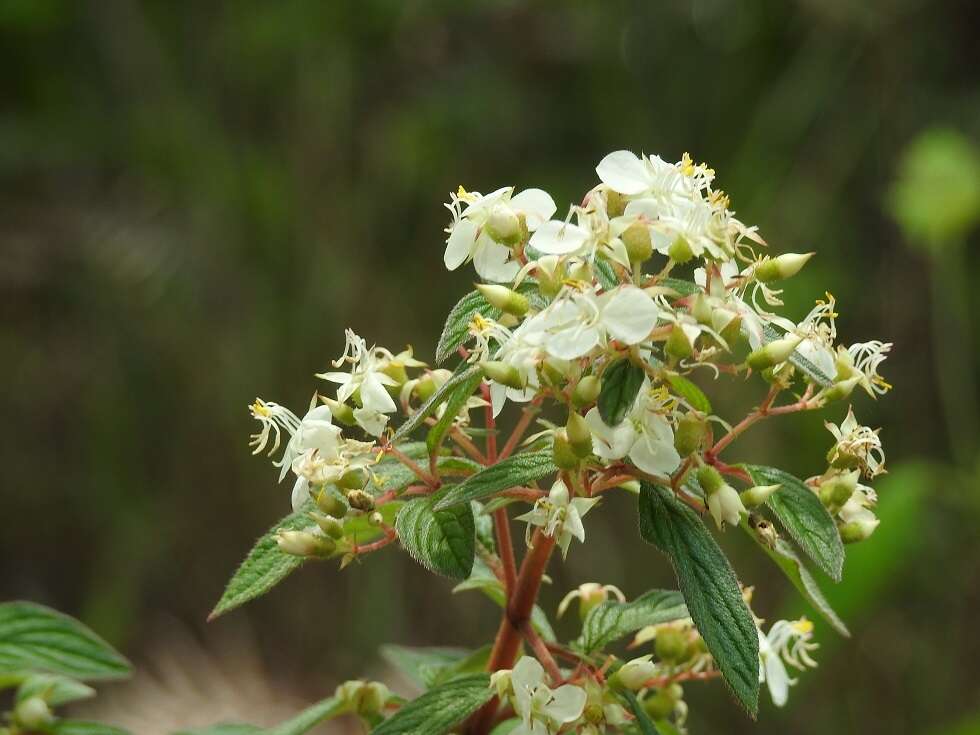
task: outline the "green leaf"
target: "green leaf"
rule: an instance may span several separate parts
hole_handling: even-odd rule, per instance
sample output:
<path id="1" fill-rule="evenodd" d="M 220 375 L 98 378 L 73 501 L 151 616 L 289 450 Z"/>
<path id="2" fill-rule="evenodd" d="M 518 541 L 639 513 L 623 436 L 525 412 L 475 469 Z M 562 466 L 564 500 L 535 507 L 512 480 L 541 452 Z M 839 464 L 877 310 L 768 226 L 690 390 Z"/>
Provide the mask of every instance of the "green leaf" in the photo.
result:
<path id="1" fill-rule="evenodd" d="M 668 375 L 666 378 L 675 393 L 685 400 L 691 407 L 700 412 L 706 414 L 712 414 L 712 407 L 708 398 L 698 386 L 685 377 L 678 375 Z"/>
<path id="2" fill-rule="evenodd" d="M 682 297 L 697 293 L 702 290 L 696 283 L 682 279 L 671 277 L 666 277 L 657 281 L 656 285 L 669 288 L 678 293 Z"/>
<path id="3" fill-rule="evenodd" d="M 832 628 L 844 637 L 851 637 L 847 627 L 832 608 L 820 589 L 816 580 L 792 546 L 785 539 L 777 538 L 771 546 L 760 538 L 744 518 L 740 525 L 784 573 L 798 591 Z"/>
<path id="4" fill-rule="evenodd" d="M 818 566 L 835 581 L 840 581 L 845 554 L 842 542 L 834 520 L 815 493 L 796 477 L 776 468 L 753 465 L 743 466 L 756 485 L 781 484 L 781 488 L 769 498 L 767 503 L 788 533 Z"/>
<path id="5" fill-rule="evenodd" d="M 667 489 L 643 482 L 639 499 L 639 527 L 642 538 L 660 549 L 671 561 L 690 614 L 731 691 L 753 717 L 757 713 L 759 684 L 758 678 L 759 662 L 758 633 L 751 613 L 744 601 L 732 568 L 711 534 L 694 511 L 682 503 Z"/>
<path id="6" fill-rule="evenodd" d="M 595 258 L 594 265 L 597 278 L 603 289 L 609 290 L 619 285 L 619 280 L 612 265 L 605 258 Z"/>
<path id="7" fill-rule="evenodd" d="M 788 359 L 789 362 L 808 377 L 816 384 L 823 387 L 831 387 L 834 383 L 834 377 L 830 376 L 825 373 L 813 363 L 795 350 Z M 768 343 L 774 340 L 784 337 L 786 335 L 767 323 L 763 329 L 763 339 L 764 343 Z"/>
<path id="8" fill-rule="evenodd" d="M 436 363 L 441 364 L 453 354 L 458 348 L 469 340 L 469 325 L 477 314 L 485 318 L 497 320 L 502 316 L 502 312 L 491 305 L 480 292 L 475 290 L 462 297 L 450 311 L 439 339 L 436 351 Z M 539 310 L 548 304 L 541 295 L 534 279 L 526 279 L 516 290 L 527 297 L 532 308 Z"/>
<path id="9" fill-rule="evenodd" d="M 131 735 L 128 731 L 121 728 L 101 723 L 88 721 L 64 719 L 59 719 L 49 728 L 48 732 L 54 735 Z"/>
<path id="10" fill-rule="evenodd" d="M 502 609 L 506 607 L 506 595 L 502 584 L 478 557 L 474 563 L 473 572 L 469 578 L 454 587 L 453 593 L 471 590 L 478 590 L 482 592 Z M 540 606 L 536 604 L 532 609 L 531 616 L 531 622 L 533 627 L 546 642 L 556 642 L 556 636 L 546 614 Z"/>
<path id="11" fill-rule="evenodd" d="M 371 735 L 443 735 L 491 699 L 493 693 L 489 685 L 489 674 L 482 673 L 458 677 L 432 689 L 407 704 L 373 730 Z"/>
<path id="12" fill-rule="evenodd" d="M 15 699 L 18 703 L 32 697 L 39 697 L 52 707 L 58 707 L 76 701 L 92 698 L 96 693 L 93 688 L 75 679 L 63 676 L 47 674 L 33 674 L 26 677 L 17 691 Z"/>
<path id="13" fill-rule="evenodd" d="M 253 725 L 241 723 L 221 723 L 202 728 L 190 730 L 183 730 L 172 735 L 256 735 L 264 732 L 264 728 Z"/>
<path id="14" fill-rule="evenodd" d="M 435 511 L 433 506 L 451 490 L 449 485 L 430 496 L 411 500 L 404 505 L 397 516 L 395 526 L 400 542 L 410 555 L 429 570 L 456 579 L 466 579 L 472 571 L 475 552 L 475 522 L 471 505 L 466 503 Z"/>
<path id="15" fill-rule="evenodd" d="M 412 648 L 394 645 L 382 646 L 381 654 L 384 659 L 407 676 L 418 687 L 424 689 L 440 684 L 457 675 L 465 673 L 477 673 L 484 670 L 490 654 L 490 646 L 485 646 L 472 652 L 464 649 L 439 647 L 419 648 Z"/>
<path id="16" fill-rule="evenodd" d="M 476 372 L 469 379 L 458 384 L 447 399 L 444 412 L 437 422 L 429 431 L 426 438 L 426 446 L 430 455 L 436 453 L 445 435 L 452 426 L 460 410 L 482 381 L 482 373 Z"/>
<path id="17" fill-rule="evenodd" d="M 302 735 L 320 723 L 346 713 L 350 711 L 349 704 L 334 697 L 330 697 L 310 706 L 295 716 L 265 731 L 263 735 Z"/>
<path id="18" fill-rule="evenodd" d="M 642 735 L 660 735 L 657 728 L 639 701 L 634 692 L 625 689 L 621 694 L 635 718 L 635 724 Z"/>
<path id="19" fill-rule="evenodd" d="M 407 436 L 422 424 L 426 418 L 435 412 L 437 408 L 451 396 L 459 385 L 467 383 L 476 375 L 483 374 L 479 366 L 462 363 L 456 370 L 453 375 L 396 430 L 392 437 L 393 442 L 402 439 Z"/>
<path id="20" fill-rule="evenodd" d="M 538 480 L 557 471 L 551 450 L 530 452 L 514 455 L 473 475 L 454 487 L 436 503 L 435 510 L 442 510 L 458 504 L 467 504 L 473 500 L 479 500 L 503 490 L 525 485 Z"/>
<path id="21" fill-rule="evenodd" d="M 634 364 L 628 359 L 621 359 L 605 370 L 602 377 L 602 387 L 597 400 L 597 405 L 602 420 L 609 426 L 614 426 L 621 423 L 631 408 L 642 385 L 645 377 L 645 373 L 642 367 Z"/>
<path id="22" fill-rule="evenodd" d="M 53 673 L 84 680 L 126 677 L 132 671 L 129 662 L 103 640 L 79 621 L 45 606 L 29 602 L 10 602 L 0 604 L 0 672 L 20 672 L 33 671 Z"/>
<path id="23" fill-rule="evenodd" d="M 611 643 L 644 627 L 688 617 L 688 612 L 682 595 L 676 591 L 651 590 L 631 602 L 606 601 L 591 609 L 583 622 L 581 634 L 575 645 L 586 653 L 601 650 Z"/>
<path id="24" fill-rule="evenodd" d="M 217 604 L 207 619 L 212 620 L 267 592 L 304 563 L 302 558 L 282 552 L 279 548 L 276 539 L 276 532 L 280 530 L 300 530 L 313 525 L 308 513 L 314 508 L 309 500 L 300 509 L 289 514 L 260 537 L 232 577 Z"/>

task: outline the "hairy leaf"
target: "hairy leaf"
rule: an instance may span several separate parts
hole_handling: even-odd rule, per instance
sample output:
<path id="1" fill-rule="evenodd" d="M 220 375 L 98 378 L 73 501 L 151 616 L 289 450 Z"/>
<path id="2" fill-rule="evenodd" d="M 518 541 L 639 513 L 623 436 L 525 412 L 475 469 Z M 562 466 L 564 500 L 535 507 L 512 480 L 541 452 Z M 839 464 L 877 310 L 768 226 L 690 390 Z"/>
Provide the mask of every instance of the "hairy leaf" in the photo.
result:
<path id="1" fill-rule="evenodd" d="M 582 625 L 582 632 L 575 646 L 586 653 L 601 650 L 611 643 L 644 627 L 688 617 L 688 612 L 682 595 L 676 591 L 651 590 L 631 602 L 606 601 L 600 604 L 589 611 Z"/>
<path id="2" fill-rule="evenodd" d="M 536 451 L 514 455 L 473 475 L 454 487 L 436 503 L 435 509 L 440 510 L 460 504 L 467 504 L 473 500 L 480 500 L 503 490 L 525 485 L 538 480 L 557 471 L 551 451 Z"/>
<path id="3" fill-rule="evenodd" d="M 281 552 L 277 544 L 276 533 L 280 530 L 301 530 L 313 524 L 308 514 L 313 507 L 312 502 L 308 501 L 298 510 L 290 514 L 274 525 L 260 537 L 232 577 L 217 604 L 207 619 L 212 620 L 267 592 L 302 564 L 303 558 Z"/>
<path id="4" fill-rule="evenodd" d="M 614 426 L 621 423 L 631 408 L 642 385 L 645 377 L 645 373 L 642 367 L 634 364 L 628 359 L 621 359 L 605 370 L 602 377 L 602 387 L 597 400 L 597 406 L 602 419 L 608 426 Z"/>
<path id="5" fill-rule="evenodd" d="M 442 735 L 490 700 L 493 693 L 489 685 L 489 674 L 482 673 L 458 677 L 430 690 L 404 706 L 372 731 L 372 735 Z"/>
<path id="6" fill-rule="evenodd" d="M 335 697 L 330 697 L 310 706 L 292 718 L 264 731 L 264 735 L 301 735 L 307 732 L 320 723 L 346 713 L 350 711 L 349 704 Z"/>
<path id="7" fill-rule="evenodd" d="M 471 505 L 467 502 L 436 511 L 433 506 L 451 490 L 452 486 L 441 489 L 431 496 L 410 500 L 402 507 L 396 519 L 395 527 L 401 542 L 410 555 L 429 570 L 456 579 L 466 579 L 472 571 L 475 549 L 475 522 Z"/>
<path id="8" fill-rule="evenodd" d="M 658 547 L 671 561 L 690 614 L 730 689 L 742 705 L 754 716 L 757 712 L 759 684 L 758 677 L 759 658 L 758 633 L 751 613 L 744 601 L 732 568 L 711 534 L 696 514 L 665 488 L 643 482 L 639 499 L 639 529 L 643 539 Z"/>
<path id="9" fill-rule="evenodd" d="M 609 290 L 619 285 L 619 280 L 616 275 L 614 268 L 609 261 L 603 258 L 596 258 L 594 264 L 596 276 L 603 289 Z"/>
<path id="10" fill-rule="evenodd" d="M 770 497 L 767 503 L 785 529 L 817 566 L 835 581 L 840 581 L 845 555 L 844 548 L 834 520 L 815 493 L 796 477 L 776 468 L 754 465 L 744 465 L 756 485 L 781 484 L 781 488 Z"/>
<path id="11" fill-rule="evenodd" d="M 481 372 L 476 372 L 469 379 L 458 384 L 447 399 L 444 412 L 437 422 L 429 431 L 426 438 L 426 444 L 429 454 L 435 453 L 438 449 L 461 409 L 483 380 Z"/>
<path id="12" fill-rule="evenodd" d="M 848 638 L 850 634 L 846 626 L 830 605 L 820 589 L 817 582 L 791 544 L 780 538 L 776 538 L 773 544 L 766 543 L 749 525 L 743 518 L 741 526 L 784 573 L 804 598 L 837 633 Z"/>
<path id="13" fill-rule="evenodd" d="M 467 673 L 477 673 L 484 670 L 490 653 L 490 646 L 485 646 L 472 652 L 464 649 L 439 647 L 413 648 L 394 645 L 388 645 L 381 648 L 381 656 L 392 665 L 403 673 L 419 688 L 426 689 L 440 684 L 457 675 Z"/>
<path id="14" fill-rule="evenodd" d="M 691 381 L 685 377 L 678 375 L 669 375 L 666 379 L 675 393 L 685 400 L 691 407 L 700 412 L 706 414 L 712 414 L 712 407 L 710 401 L 701 389 Z"/>
<path id="15" fill-rule="evenodd" d="M 9 602 L 0 604 L 0 672 L 44 672 L 66 676 L 81 680 L 119 678 L 128 675 L 131 670 L 129 662 L 103 640 L 79 621 L 45 606 L 29 602 Z"/>
<path id="16" fill-rule="evenodd" d="M 482 373 L 479 366 L 462 363 L 445 383 L 409 417 L 405 421 L 393 434 L 392 441 L 396 442 L 407 436 L 422 424 L 426 418 L 435 412 L 439 405 L 448 400 L 450 396 L 454 394 L 458 386 L 471 380 L 474 376 Z"/>
<path id="17" fill-rule="evenodd" d="M 701 290 L 699 286 L 695 283 L 687 280 L 670 277 L 666 277 L 659 280 L 656 285 L 669 288 L 678 293 L 681 297 L 695 294 Z"/>

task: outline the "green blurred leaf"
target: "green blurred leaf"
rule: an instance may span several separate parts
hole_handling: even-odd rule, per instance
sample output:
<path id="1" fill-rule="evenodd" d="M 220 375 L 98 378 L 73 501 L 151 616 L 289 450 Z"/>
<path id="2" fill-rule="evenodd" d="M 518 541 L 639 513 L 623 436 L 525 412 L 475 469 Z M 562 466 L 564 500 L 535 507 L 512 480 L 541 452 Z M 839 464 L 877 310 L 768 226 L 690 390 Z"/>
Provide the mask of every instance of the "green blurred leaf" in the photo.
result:
<path id="1" fill-rule="evenodd" d="M 527 485 L 557 471 L 551 450 L 526 452 L 512 456 L 475 474 L 453 488 L 435 504 L 435 509 L 440 510 L 459 504 L 467 504 L 473 500 L 480 500 L 500 491 L 515 487 Z"/>
<path id="2" fill-rule="evenodd" d="M 621 359 L 606 369 L 602 376 L 602 386 L 597 401 L 597 406 L 602 420 L 609 426 L 615 426 L 621 423 L 631 408 L 645 379 L 645 373 L 642 367 L 634 364 L 628 359 Z"/>
<path id="3" fill-rule="evenodd" d="M 671 561 L 690 614 L 731 691 L 752 716 L 757 713 L 759 684 L 758 678 L 759 664 L 758 632 L 751 613 L 744 601 L 734 573 L 726 557 L 698 516 L 665 488 L 643 483 L 639 499 L 639 525 L 642 538 L 660 549 Z"/>
<path id="4" fill-rule="evenodd" d="M 678 293 L 682 297 L 697 293 L 702 290 L 696 283 L 686 280 L 670 277 L 666 277 L 659 280 L 656 285 L 669 288 Z"/>
<path id="5" fill-rule="evenodd" d="M 188 730 L 183 730 L 172 734 L 174 735 L 253 735 L 264 732 L 264 728 L 253 725 L 238 723 L 221 723 L 198 729 Z"/>
<path id="6" fill-rule="evenodd" d="M 131 735 L 128 731 L 118 727 L 102 723 L 87 721 L 67 719 L 60 719 L 50 726 L 49 732 L 53 735 Z"/>
<path id="7" fill-rule="evenodd" d="M 264 735 L 301 735 L 320 723 L 349 712 L 349 705 L 345 702 L 334 697 L 330 697 L 310 706 L 292 718 L 264 731 Z"/>
<path id="8" fill-rule="evenodd" d="M 29 602 L 0 603 L 0 672 L 20 672 L 37 671 L 58 674 L 84 680 L 126 677 L 132 670 L 128 661 L 81 622 L 45 606 Z"/>
<path id="9" fill-rule="evenodd" d="M 407 704 L 373 730 L 371 735 L 442 735 L 490 700 L 493 693 L 489 685 L 489 674 L 481 673 L 458 677 L 432 689 Z"/>
<path id="10" fill-rule="evenodd" d="M 698 386 L 688 379 L 679 375 L 669 375 L 665 378 L 676 394 L 685 400 L 691 407 L 700 412 L 706 414 L 712 414 L 712 407 L 710 401 L 704 393 Z"/>
<path id="11" fill-rule="evenodd" d="M 790 544 L 781 538 L 775 539 L 775 544 L 771 547 L 760 539 L 757 533 L 751 529 L 744 518 L 740 525 L 745 532 L 751 537 L 763 551 L 783 572 L 802 596 L 829 625 L 842 636 L 851 637 L 847 627 L 832 608 L 820 589 L 818 583 Z"/>
<path id="12" fill-rule="evenodd" d="M 477 673 L 484 670 L 492 647 L 486 646 L 471 652 L 464 649 L 439 647 L 413 648 L 394 645 L 388 645 L 381 648 L 381 656 L 392 665 L 403 673 L 417 686 L 424 689 L 440 684 L 457 675 L 468 673 Z"/>
<path id="13" fill-rule="evenodd" d="M 468 502 L 440 510 L 434 510 L 434 504 L 452 490 L 452 486 L 448 486 L 429 496 L 408 501 L 401 509 L 396 518 L 395 527 L 402 545 L 414 559 L 431 571 L 456 579 L 466 579 L 471 574 L 475 552 L 475 524 L 472 507 Z"/>
<path id="14" fill-rule="evenodd" d="M 776 468 L 754 465 L 743 466 L 756 485 L 780 484 L 781 488 L 770 497 L 767 504 L 789 534 L 818 567 L 836 581 L 840 581 L 845 554 L 842 542 L 834 520 L 814 492 L 795 476 Z"/>
<path id="15" fill-rule="evenodd" d="M 33 674 L 26 677 L 17 690 L 15 701 L 19 703 L 31 697 L 39 697 L 52 707 L 58 707 L 76 701 L 92 698 L 96 693 L 93 688 L 75 679 L 63 676 L 47 674 Z"/>
<path id="16" fill-rule="evenodd" d="M 392 437 L 392 442 L 396 442 L 407 436 L 422 424 L 426 418 L 435 412 L 439 405 L 446 401 L 456 390 L 459 385 L 469 382 L 474 376 L 482 373 L 479 366 L 461 363 L 451 377 L 400 426 L 394 433 Z"/>
<path id="17" fill-rule="evenodd" d="M 429 431 L 426 438 L 426 446 L 430 455 L 438 451 L 439 447 L 463 406 L 472 395 L 482 381 L 482 376 L 481 372 L 476 372 L 469 379 L 458 384 L 447 399 L 443 414 L 436 423 Z"/>
<path id="18" fill-rule="evenodd" d="M 601 650 L 611 643 L 644 627 L 688 617 L 688 613 L 682 594 L 676 591 L 652 590 L 645 593 L 631 602 L 606 601 L 591 609 L 583 622 L 581 634 L 575 645 L 585 653 Z"/>

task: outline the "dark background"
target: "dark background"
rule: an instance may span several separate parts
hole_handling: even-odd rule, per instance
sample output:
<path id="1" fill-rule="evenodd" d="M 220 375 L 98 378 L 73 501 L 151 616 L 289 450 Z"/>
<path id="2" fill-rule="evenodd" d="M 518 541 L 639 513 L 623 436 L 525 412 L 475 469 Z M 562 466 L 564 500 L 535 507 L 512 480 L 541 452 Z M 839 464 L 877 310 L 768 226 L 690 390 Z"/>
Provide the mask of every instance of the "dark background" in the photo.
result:
<path id="1" fill-rule="evenodd" d="M 257 394 L 302 409 L 319 383 L 311 376 L 342 350 L 344 326 L 393 349 L 409 342 L 429 359 L 445 314 L 474 277 L 468 269 L 445 274 L 442 259 L 448 190 L 542 186 L 564 207 L 596 182 L 593 167 L 606 152 L 627 147 L 677 160 L 685 150 L 713 165 L 741 220 L 757 224 L 774 250 L 818 253 L 787 291 L 787 309 L 799 319 L 827 289 L 837 296 L 844 343 L 879 337 L 896 345 L 883 371 L 896 389 L 879 403 L 856 397 L 857 416 L 882 430 L 892 472 L 878 483 L 883 524 L 870 543 L 850 549 L 844 582 L 827 592 L 855 633 L 844 642 L 820 624 L 820 669 L 803 675 L 783 713 L 765 703 L 758 726 L 747 722 L 718 685 L 688 686 L 692 732 L 980 732 L 978 481 L 976 378 L 979 166 L 974 142 L 980 127 L 976 3 L 914 0 L 707 0 L 657 3 L 379 2 L 137 2 L 133 0 L 3 0 L 0 4 L 0 382 L 4 394 L 0 446 L 0 598 L 32 598 L 80 616 L 150 671 L 198 655 L 222 662 L 255 650 L 251 689 L 234 680 L 247 666 L 231 666 L 226 709 L 274 721 L 278 705 L 325 695 L 340 680 L 378 669 L 378 643 L 477 645 L 492 637 L 498 612 L 480 596 L 458 595 L 393 551 L 341 573 L 327 565 L 304 569 L 267 597 L 209 626 L 203 620 L 253 539 L 288 510 L 288 491 L 266 462 L 248 455 L 249 404 Z M 638 540 L 626 496 L 590 519 L 588 548 L 574 548 L 543 597 L 549 611 L 568 587 L 590 580 L 620 584 L 629 595 L 672 583 L 668 566 Z M 805 475 L 820 471 L 830 437 L 818 416 L 784 418 L 739 441 L 737 452 Z M 756 609 L 771 618 L 808 612 L 786 583 L 734 533 L 722 538 L 745 582 L 758 585 Z M 759 401 L 758 386 L 721 382 L 719 404 L 734 411 Z M 172 688 L 159 695 L 174 725 L 206 721 Z M 122 708 L 134 690 L 118 685 L 107 702 Z"/>

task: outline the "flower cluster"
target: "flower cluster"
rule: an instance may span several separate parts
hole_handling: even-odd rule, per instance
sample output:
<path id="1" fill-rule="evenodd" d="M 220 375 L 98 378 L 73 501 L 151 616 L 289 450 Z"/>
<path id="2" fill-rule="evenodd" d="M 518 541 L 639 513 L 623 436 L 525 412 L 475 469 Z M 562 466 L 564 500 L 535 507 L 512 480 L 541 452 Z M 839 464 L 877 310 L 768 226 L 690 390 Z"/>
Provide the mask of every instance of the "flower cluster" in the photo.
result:
<path id="1" fill-rule="evenodd" d="M 886 470 L 879 430 L 862 426 L 850 408 L 840 423 L 826 423 L 833 437 L 825 473 L 802 481 L 777 468 L 738 464 L 721 457 L 742 434 L 765 419 L 846 404 L 858 386 L 873 400 L 891 388 L 878 372 L 892 345 L 876 340 L 847 345 L 838 341 L 836 300 L 828 292 L 798 321 L 781 312 L 783 284 L 803 269 L 813 253 L 770 255 L 756 228 L 740 222 L 708 165 L 616 151 L 597 164 L 598 183 L 561 214 L 553 198 L 541 189 L 504 187 L 485 195 L 462 188 L 451 194 L 444 261 L 450 271 L 471 262 L 481 282 L 454 307 L 439 342 L 438 363 L 458 353 L 456 369 L 428 366 L 407 349 L 399 353 L 371 345 L 348 329 L 343 353 L 320 378 L 337 389 L 315 396 L 303 418 L 278 404 L 257 399 L 249 410 L 261 426 L 251 441 L 256 453 L 269 449 L 282 478 L 293 471 L 292 514 L 275 535 L 280 551 L 307 558 L 340 557 L 343 564 L 398 542 L 429 569 L 462 580 L 459 589 L 482 589 L 505 606 L 506 616 L 488 661 L 494 699 L 467 714 L 466 732 L 487 733 L 500 713 L 512 712 L 516 731 L 535 734 L 619 731 L 644 716 L 682 730 L 687 712 L 682 683 L 724 677 L 745 708 L 755 710 L 759 687 L 732 672 L 758 669 L 775 705 L 783 705 L 792 682 L 786 668 L 812 668 L 813 624 L 778 620 L 764 633 L 732 571 L 685 576 L 689 550 L 724 559 L 703 517 L 719 530 L 741 527 L 786 570 L 805 564 L 792 543 L 828 574 L 839 575 L 845 544 L 866 540 L 878 525 L 870 482 Z M 713 584 L 685 607 L 681 593 L 650 593 L 631 602 L 613 585 L 585 584 L 565 596 L 558 614 L 578 600 L 582 637 L 565 646 L 552 639 L 535 603 L 552 551 L 587 541 L 585 518 L 610 490 L 638 494 L 641 535 L 673 560 L 683 590 Z M 717 415 L 701 385 L 710 380 L 745 392 L 749 376 L 759 378 L 758 405 L 737 421 Z M 653 652 L 624 661 L 599 655 L 616 637 L 604 627 L 617 606 L 628 606 L 633 627 L 634 646 L 653 644 Z M 843 627 L 814 585 L 804 585 L 809 601 L 838 631 Z M 525 523 L 527 552 L 519 565 L 509 528 L 513 519 Z M 520 415 L 507 439 L 499 432 L 505 409 Z M 804 534 L 818 534 L 821 548 L 800 541 Z M 522 639 L 531 655 L 516 659 Z M 473 410 L 483 415 L 482 427 L 470 420 Z M 406 418 L 396 429 L 391 419 L 401 411 Z M 509 505 L 525 506 L 512 520 Z"/>

